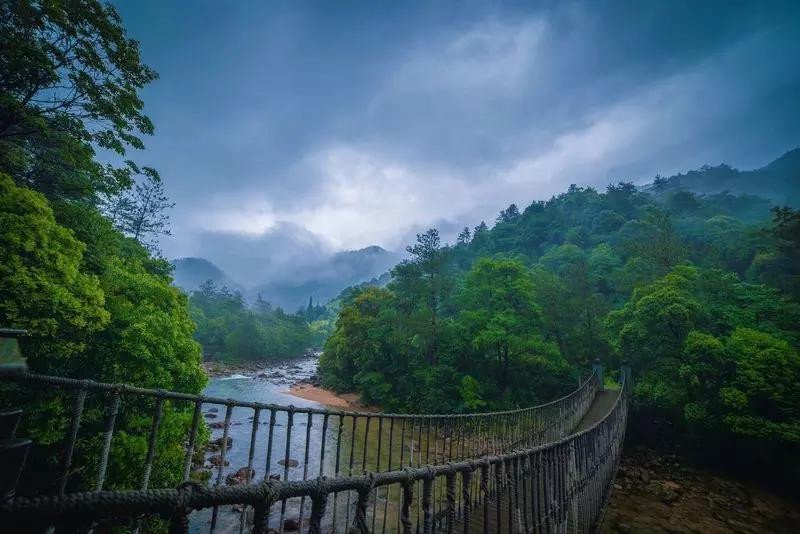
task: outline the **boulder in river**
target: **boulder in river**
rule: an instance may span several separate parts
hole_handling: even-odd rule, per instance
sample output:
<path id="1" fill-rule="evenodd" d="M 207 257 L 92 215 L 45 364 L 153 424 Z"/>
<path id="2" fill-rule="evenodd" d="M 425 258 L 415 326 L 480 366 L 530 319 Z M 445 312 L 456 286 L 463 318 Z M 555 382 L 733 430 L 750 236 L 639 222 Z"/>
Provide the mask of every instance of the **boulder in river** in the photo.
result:
<path id="1" fill-rule="evenodd" d="M 236 472 L 231 473 L 226 476 L 226 484 L 231 485 L 237 485 L 246 483 L 250 480 L 253 480 L 255 477 L 255 469 L 246 467 L 242 467 L 235 471 Z"/>
<path id="2" fill-rule="evenodd" d="M 279 465 L 291 468 L 293 467 L 297 467 L 300 463 L 296 460 L 291 458 L 287 460 L 279 460 L 278 463 Z"/>
<path id="3" fill-rule="evenodd" d="M 223 438 L 221 437 L 210 441 L 208 445 L 208 449 L 212 451 L 218 451 L 222 449 L 223 443 Z M 226 450 L 229 450 L 232 446 L 233 439 L 229 435 L 224 443 Z"/>
<path id="4" fill-rule="evenodd" d="M 214 455 L 210 457 L 209 458 L 209 462 L 212 466 L 217 467 L 221 466 L 222 459 L 220 455 Z M 229 461 L 226 460 L 224 464 L 225 466 L 229 466 Z"/>

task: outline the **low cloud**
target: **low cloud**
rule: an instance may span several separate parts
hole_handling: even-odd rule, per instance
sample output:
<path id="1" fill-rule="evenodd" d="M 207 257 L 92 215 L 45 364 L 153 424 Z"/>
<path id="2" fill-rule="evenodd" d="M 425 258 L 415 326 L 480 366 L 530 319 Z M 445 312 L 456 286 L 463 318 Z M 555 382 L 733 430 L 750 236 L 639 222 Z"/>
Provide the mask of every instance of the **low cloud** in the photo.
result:
<path id="1" fill-rule="evenodd" d="M 459 227 L 493 220 L 498 211 L 512 202 L 522 205 L 562 192 L 572 183 L 601 187 L 619 180 L 640 180 L 723 161 L 745 168 L 760 166 L 800 142 L 799 20 L 790 4 L 685 9 L 664 3 L 602 9 L 595 3 L 573 2 L 546 9 L 521 10 L 501 7 L 462 10 L 451 24 L 440 23 L 452 14 L 403 12 L 394 19 L 370 18 L 371 31 L 343 33 L 305 13 L 292 13 L 291 23 L 267 35 L 247 34 L 248 50 L 268 50 L 273 41 L 280 45 L 281 54 L 264 53 L 263 66 L 251 58 L 241 61 L 247 69 L 232 88 L 246 104 L 231 111 L 212 109 L 218 128 L 197 131 L 204 142 L 183 168 L 175 163 L 183 151 L 155 152 L 165 163 L 164 175 L 179 206 L 173 217 L 175 238 L 164 242 L 167 255 L 200 255 L 216 261 L 235 278 L 297 278 L 319 267 L 313 258 L 375 244 L 398 251 L 418 232 L 436 225 L 450 241 Z M 246 27 L 259 21 L 256 12 L 236 23 Z M 322 23 L 320 34 L 308 30 Z M 169 101 L 180 110 L 183 102 Z"/>

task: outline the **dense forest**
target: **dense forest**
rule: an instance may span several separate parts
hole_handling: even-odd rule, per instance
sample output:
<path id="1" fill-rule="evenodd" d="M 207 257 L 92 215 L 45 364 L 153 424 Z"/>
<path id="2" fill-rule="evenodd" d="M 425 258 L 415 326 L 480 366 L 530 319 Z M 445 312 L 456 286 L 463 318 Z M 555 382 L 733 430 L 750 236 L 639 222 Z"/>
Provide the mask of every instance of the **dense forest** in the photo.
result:
<path id="1" fill-rule="evenodd" d="M 442 244 L 435 229 L 418 236 L 408 259 L 396 266 L 386 288 L 370 287 L 352 292 L 346 299 L 319 365 L 324 383 L 339 390 L 355 389 L 370 401 L 392 410 L 440 412 L 509 408 L 544 401 L 574 388 L 577 373 L 586 373 L 596 358 L 613 370 L 626 361 L 634 370 L 636 421 L 631 430 L 660 443 L 682 443 L 721 459 L 720 447 L 732 454 L 745 451 L 743 467 L 785 459 L 796 452 L 800 439 L 800 213 L 788 208 L 771 208 L 771 203 L 761 198 L 724 193 L 701 195 L 668 187 L 647 193 L 626 182 L 600 191 L 575 186 L 548 201 L 533 203 L 521 212 L 514 204 L 501 212 L 491 229 L 484 223 L 463 230 L 454 245 Z"/>
<path id="2" fill-rule="evenodd" d="M 224 287 L 218 289 L 212 281 L 208 281 L 190 295 L 190 314 L 197 327 L 195 339 L 202 345 L 205 358 L 229 361 L 244 360 L 257 360 L 298 357 L 307 349 L 321 347 L 325 340 L 333 323 L 333 311 L 328 307 L 314 304 L 310 298 L 308 306 L 288 315 L 279 307 L 274 307 L 259 295 L 253 305 L 248 305 L 241 293 Z"/>
<path id="3" fill-rule="evenodd" d="M 171 265 L 159 255 L 156 245 L 159 235 L 169 232 L 167 211 L 170 206 L 158 171 L 132 161 L 155 127 L 143 111 L 139 91 L 158 76 L 140 60 L 139 44 L 127 36 L 115 7 L 89 0 L 77 2 L 0 2 L 0 234 L 0 325 L 26 329 L 30 334 L 20 341 L 31 372 L 196 393 L 201 392 L 206 382 L 187 297 L 171 284 Z M 70 398 L 65 394 L 41 391 L 38 398 L 25 397 L 26 414 L 24 433 L 41 446 L 27 464 L 42 475 L 26 478 L 39 491 L 49 491 L 59 456 L 60 440 L 68 426 Z M 126 462 L 111 462 L 107 488 L 130 487 L 138 477 L 136 466 L 143 463 L 152 407 L 142 406 L 128 408 L 117 420 L 118 431 L 111 458 L 126 458 Z M 158 437 L 158 460 L 151 475 L 155 485 L 177 485 L 180 476 L 172 466 L 180 462 L 182 442 L 192 416 L 188 407 L 164 406 L 163 430 Z M 81 427 L 99 436 L 104 422 L 98 399 L 89 398 Z M 76 457 L 91 457 L 84 452 L 101 446 L 95 438 L 78 441 Z M 12 389 L 0 394 L 3 405 L 22 406 Z M 75 465 L 78 472 L 95 466 Z"/>

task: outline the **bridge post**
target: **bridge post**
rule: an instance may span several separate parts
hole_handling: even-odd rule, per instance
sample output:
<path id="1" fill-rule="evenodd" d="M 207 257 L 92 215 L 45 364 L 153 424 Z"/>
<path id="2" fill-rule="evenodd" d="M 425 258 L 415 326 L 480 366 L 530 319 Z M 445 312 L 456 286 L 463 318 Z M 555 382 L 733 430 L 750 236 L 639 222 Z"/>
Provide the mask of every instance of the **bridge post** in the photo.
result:
<path id="1" fill-rule="evenodd" d="M 592 369 L 593 372 L 597 374 L 599 385 L 598 391 L 604 391 L 604 368 L 602 364 L 599 359 L 595 359 Z"/>
<path id="2" fill-rule="evenodd" d="M 17 483 L 24 468 L 29 451 L 32 445 L 31 439 L 16 438 L 16 432 L 23 412 L 19 408 L 0 412 L 0 463 L 3 467 L 0 471 L 0 503 L 10 502 L 14 497 Z M 26 358 L 20 352 L 17 338 L 27 335 L 27 331 L 15 329 L 0 328 L 0 376 L 20 375 L 27 372 Z"/>
<path id="3" fill-rule="evenodd" d="M 620 368 L 620 381 L 624 380 L 625 385 L 626 383 L 626 388 L 630 389 L 632 386 L 632 371 L 630 365 L 624 363 Z"/>

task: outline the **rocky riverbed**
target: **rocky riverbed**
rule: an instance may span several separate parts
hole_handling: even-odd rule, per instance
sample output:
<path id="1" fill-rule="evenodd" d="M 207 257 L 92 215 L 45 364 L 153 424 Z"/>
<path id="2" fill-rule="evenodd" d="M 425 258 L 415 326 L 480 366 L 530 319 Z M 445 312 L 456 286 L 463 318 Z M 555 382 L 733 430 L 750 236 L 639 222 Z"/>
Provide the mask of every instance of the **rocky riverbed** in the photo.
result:
<path id="1" fill-rule="evenodd" d="M 767 490 L 757 485 L 734 480 L 685 465 L 676 455 L 661 455 L 650 449 L 634 448 L 625 452 L 616 480 L 610 504 L 602 529 L 603 533 L 698 533 L 711 534 L 734 533 L 800 533 L 800 506 L 797 501 Z"/>
<path id="2" fill-rule="evenodd" d="M 288 479 L 302 478 L 306 466 L 312 472 L 317 472 L 319 463 L 318 453 L 309 459 L 308 466 L 303 465 L 306 419 L 300 417 L 294 424 L 296 430 L 287 453 L 286 412 L 279 412 L 274 429 L 271 461 L 266 462 L 269 427 L 269 413 L 261 414 L 253 460 L 249 468 L 249 447 L 253 425 L 253 409 L 238 407 L 232 410 L 227 440 L 223 439 L 226 406 L 208 403 L 203 406 L 203 417 L 210 431 L 208 444 L 196 452 L 193 478 L 214 485 L 238 485 L 253 480 L 262 480 L 266 474 L 269 478 L 282 478 L 288 468 Z M 316 373 L 318 354 L 312 353 L 296 359 L 228 363 L 216 362 L 205 362 L 204 367 L 210 379 L 204 393 L 208 397 L 303 407 L 323 407 L 320 403 L 290 394 L 289 390 L 293 384 L 313 382 Z M 218 511 L 217 532 L 238 532 L 242 509 L 235 506 L 222 506 Z M 212 518 L 212 510 L 206 509 L 192 514 L 190 518 L 191 531 L 206 531 Z M 307 436 L 314 450 L 318 450 L 321 434 L 319 421 Z M 286 511 L 287 521 L 299 516 L 298 503 L 293 501 L 288 503 Z M 271 519 L 270 526 L 277 527 L 280 515 Z M 223 448 L 226 453 L 223 462 L 222 453 Z"/>
<path id="3" fill-rule="evenodd" d="M 310 368 L 306 365 L 308 361 L 316 362 L 322 352 L 315 349 L 309 349 L 297 359 L 271 360 L 222 361 L 214 360 L 205 361 L 201 364 L 207 375 L 212 379 L 220 378 L 245 377 L 266 379 L 274 383 L 288 385 L 300 380 L 308 380 L 311 376 L 308 371 L 315 373 L 316 363 Z"/>

